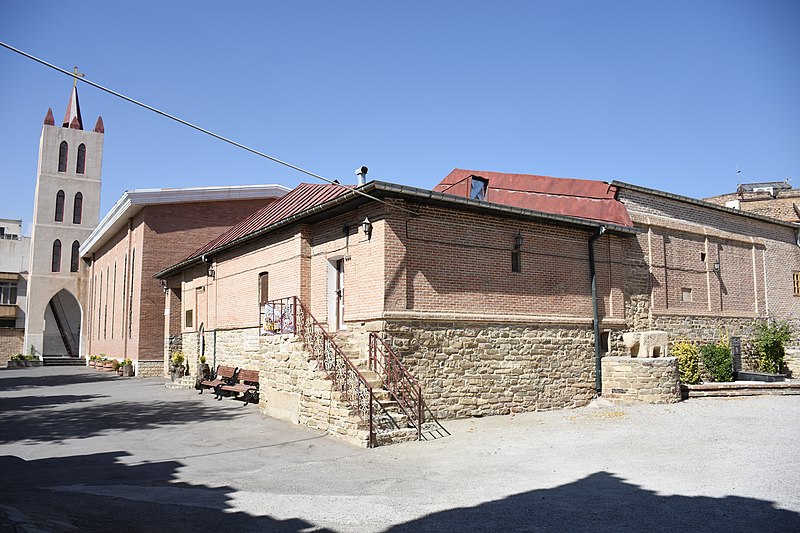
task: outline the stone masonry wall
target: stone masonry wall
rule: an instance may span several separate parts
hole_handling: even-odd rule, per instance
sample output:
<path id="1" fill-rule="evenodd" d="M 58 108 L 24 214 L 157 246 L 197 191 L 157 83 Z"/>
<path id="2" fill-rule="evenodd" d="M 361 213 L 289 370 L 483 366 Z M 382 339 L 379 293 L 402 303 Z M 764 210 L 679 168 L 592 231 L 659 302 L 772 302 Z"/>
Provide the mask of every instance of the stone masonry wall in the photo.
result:
<path id="1" fill-rule="evenodd" d="M 339 399 L 339 393 L 334 392 L 332 383 L 318 367 L 317 363 L 303 346 L 302 341 L 291 335 L 261 336 L 260 353 L 264 362 L 261 368 L 262 380 L 260 399 L 260 409 L 267 415 L 323 431 L 359 446 L 366 446 L 368 442 L 368 432 L 366 426 L 351 411 L 348 405 Z"/>
<path id="2" fill-rule="evenodd" d="M 135 376 L 144 378 L 149 377 L 164 377 L 164 365 L 162 361 L 148 361 L 140 360 L 136 363 L 135 370 Z"/>
<path id="3" fill-rule="evenodd" d="M 602 358 L 602 382 L 603 398 L 613 402 L 622 404 L 643 402 L 648 403 L 675 403 L 682 399 L 678 379 L 677 357 L 643 358 L 621 357 L 612 356 Z"/>
<path id="4" fill-rule="evenodd" d="M 384 338 L 392 345 L 409 371 L 422 385 L 426 402 L 437 417 L 446 418 L 504 414 L 511 412 L 547 410 L 587 405 L 595 395 L 593 333 L 589 326 L 496 324 L 419 321 L 387 322 Z"/>

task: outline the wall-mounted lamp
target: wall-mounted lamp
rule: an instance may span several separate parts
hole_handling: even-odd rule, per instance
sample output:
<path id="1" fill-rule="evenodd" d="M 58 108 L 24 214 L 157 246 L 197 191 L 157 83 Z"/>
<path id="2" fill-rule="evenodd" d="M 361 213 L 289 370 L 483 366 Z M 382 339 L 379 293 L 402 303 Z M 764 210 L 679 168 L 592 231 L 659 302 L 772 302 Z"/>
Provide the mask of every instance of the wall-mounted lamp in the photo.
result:
<path id="1" fill-rule="evenodd" d="M 719 272 L 720 270 L 720 263 L 719 261 L 715 261 L 713 265 L 713 269 L 715 272 Z"/>
<path id="2" fill-rule="evenodd" d="M 215 279 L 216 271 L 215 273 L 215 268 L 212 264 L 208 269 L 208 277 Z"/>
<path id="3" fill-rule="evenodd" d="M 520 232 L 518 232 L 514 239 L 514 246 L 516 250 L 520 250 L 522 246 L 523 242 L 523 238 Z"/>
<path id="4" fill-rule="evenodd" d="M 361 223 L 362 229 L 364 233 L 368 240 L 370 241 L 373 228 L 373 226 L 371 222 L 368 218 L 369 217 L 365 217 L 364 221 Z"/>
<path id="5" fill-rule="evenodd" d="M 168 290 L 167 284 L 166 280 L 162 279 L 161 278 L 160 283 L 161 287 L 165 294 L 166 292 L 167 294 Z"/>

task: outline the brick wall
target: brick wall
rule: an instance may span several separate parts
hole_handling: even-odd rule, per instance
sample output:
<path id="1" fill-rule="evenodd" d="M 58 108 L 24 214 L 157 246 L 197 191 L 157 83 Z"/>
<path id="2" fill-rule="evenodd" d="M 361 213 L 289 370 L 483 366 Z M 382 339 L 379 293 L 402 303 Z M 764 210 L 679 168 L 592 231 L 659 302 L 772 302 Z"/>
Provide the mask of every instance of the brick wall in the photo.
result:
<path id="1" fill-rule="evenodd" d="M 777 197 L 773 198 L 766 193 L 746 193 L 742 195 L 735 193 L 726 194 L 706 199 L 709 202 L 725 206 L 726 202 L 738 200 L 740 210 L 774 218 L 785 221 L 798 222 L 798 216 L 794 208 L 794 204 L 800 205 L 800 191 L 785 191 L 778 193 Z"/>
<path id="2" fill-rule="evenodd" d="M 24 353 L 24 329 L 16 328 L 0 328 L 0 368 L 5 368 L 7 363 L 12 356 L 20 353 Z"/>
<path id="3" fill-rule="evenodd" d="M 164 352 L 164 294 L 159 282 L 152 277 L 154 273 L 183 259 L 194 251 L 268 203 L 272 199 L 212 201 L 146 206 L 132 219 L 130 236 L 127 228 L 118 232 L 96 253 L 91 272 L 92 290 L 90 310 L 87 314 L 90 355 L 105 353 L 112 357 L 151 360 L 160 359 Z M 103 280 L 102 288 L 100 284 L 101 273 Z"/>

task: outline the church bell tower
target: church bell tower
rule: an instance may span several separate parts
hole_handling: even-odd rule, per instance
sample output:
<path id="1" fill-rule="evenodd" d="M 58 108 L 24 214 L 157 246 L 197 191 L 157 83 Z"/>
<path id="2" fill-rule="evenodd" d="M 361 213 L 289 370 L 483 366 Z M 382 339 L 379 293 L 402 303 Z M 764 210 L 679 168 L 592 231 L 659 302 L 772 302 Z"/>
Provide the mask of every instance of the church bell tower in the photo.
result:
<path id="1" fill-rule="evenodd" d="M 52 109 L 48 109 L 41 132 L 32 230 L 26 322 L 25 352 L 45 357 L 78 357 L 86 351 L 81 345 L 82 315 L 88 311 L 88 278 L 78 252 L 80 246 L 97 226 L 99 219 L 104 126 L 100 116 L 92 130 L 84 130 L 77 89 L 74 84 L 63 121 L 59 126 L 55 122 Z"/>

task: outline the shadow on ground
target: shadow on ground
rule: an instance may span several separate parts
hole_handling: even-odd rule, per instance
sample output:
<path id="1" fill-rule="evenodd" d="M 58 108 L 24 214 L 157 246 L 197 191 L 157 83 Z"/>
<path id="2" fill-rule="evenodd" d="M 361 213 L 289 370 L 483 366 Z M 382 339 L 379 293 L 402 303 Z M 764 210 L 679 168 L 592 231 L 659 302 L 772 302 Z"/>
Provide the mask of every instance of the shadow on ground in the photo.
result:
<path id="1" fill-rule="evenodd" d="M 225 408 L 191 401 L 111 402 L 82 404 L 96 397 L 90 396 L 65 397 L 74 403 L 68 406 L 64 404 L 47 406 L 51 399 L 66 398 L 58 396 L 40 398 L 26 396 L 0 399 L 0 444 L 24 441 L 51 442 L 83 438 L 120 431 L 149 429 L 160 426 L 172 426 L 215 419 L 235 419 L 248 413 L 244 410 L 240 413 Z M 40 401 L 44 402 L 34 409 L 20 410 L 10 410 L 26 404 L 34 405 Z"/>
<path id="2" fill-rule="evenodd" d="M 38 387 L 49 387 L 89 383 L 107 382 L 116 379 L 115 375 L 98 371 L 92 371 L 83 368 L 79 370 L 70 368 L 68 373 L 41 375 L 40 372 L 49 370 L 49 366 L 44 368 L 8 370 L 0 372 L 0 392 L 13 391 Z"/>
<path id="3" fill-rule="evenodd" d="M 277 520 L 267 516 L 253 516 L 232 510 L 230 502 L 235 489 L 226 486 L 214 487 L 176 482 L 176 471 L 184 465 L 177 460 L 126 466 L 119 460 L 129 455 L 123 451 L 26 461 L 16 456 L 0 456 L 0 470 L 5 478 L 0 490 L 0 531 L 55 531 L 72 532 L 127 531 L 197 531 L 211 529 L 227 531 L 278 531 L 282 532 L 327 531 L 300 519 Z"/>
<path id="4" fill-rule="evenodd" d="M 496 531 L 595 532 L 599 531 L 662 532 L 687 531 L 721 532 L 800 532 L 800 514 L 776 508 L 772 502 L 733 496 L 714 498 L 701 496 L 661 495 L 629 483 L 608 472 L 597 472 L 581 480 L 550 489 L 535 490 L 468 508 L 458 508 L 432 514 L 391 528 L 392 533 L 439 531 Z"/>

